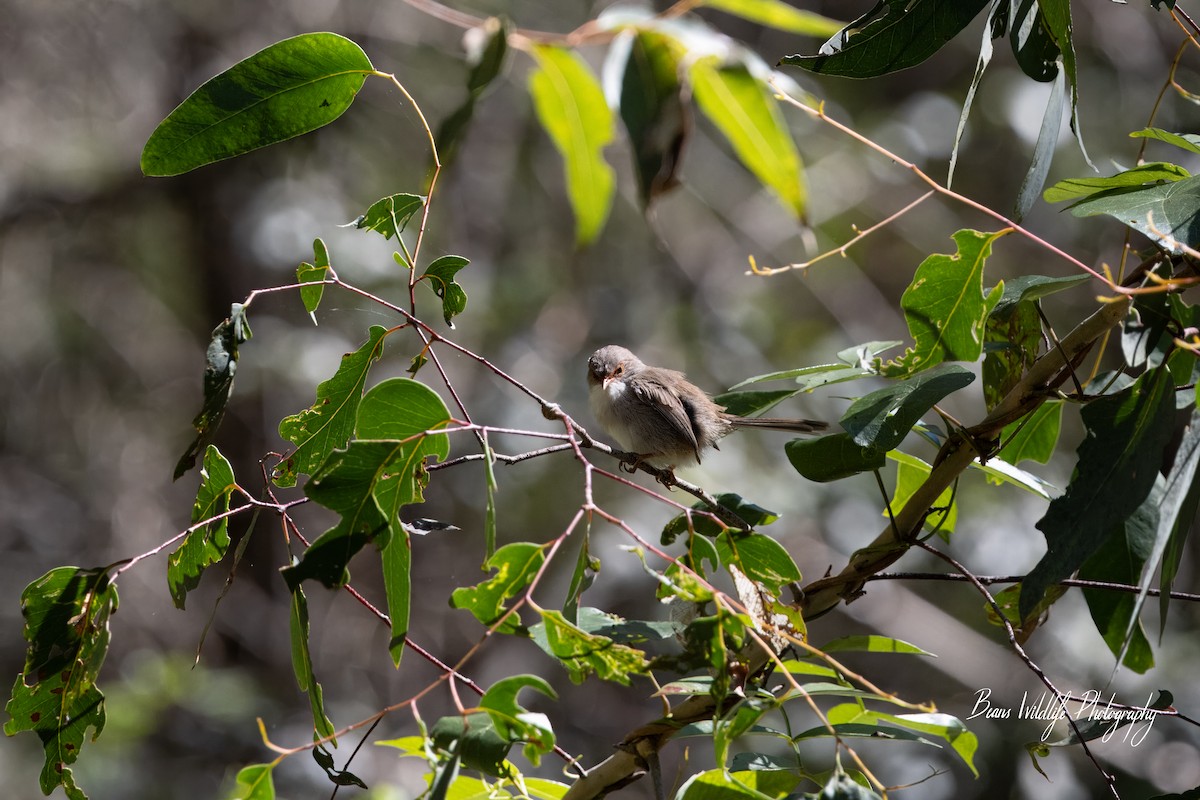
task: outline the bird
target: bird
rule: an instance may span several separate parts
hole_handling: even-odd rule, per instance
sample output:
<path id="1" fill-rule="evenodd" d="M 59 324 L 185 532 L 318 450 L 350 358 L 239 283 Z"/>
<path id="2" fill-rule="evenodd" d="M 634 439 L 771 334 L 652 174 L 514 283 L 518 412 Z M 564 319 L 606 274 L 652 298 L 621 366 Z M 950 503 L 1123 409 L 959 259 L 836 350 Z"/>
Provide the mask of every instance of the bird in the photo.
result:
<path id="1" fill-rule="evenodd" d="M 680 372 L 647 365 L 628 349 L 617 345 L 607 345 L 595 351 L 588 359 L 587 377 L 591 411 L 601 426 L 623 449 L 636 455 L 631 472 L 643 461 L 672 470 L 677 466 L 700 462 L 708 448 L 719 449 L 716 442 L 740 427 L 755 427 L 806 433 L 818 432 L 827 428 L 827 423 L 809 419 L 749 418 L 730 414 Z"/>

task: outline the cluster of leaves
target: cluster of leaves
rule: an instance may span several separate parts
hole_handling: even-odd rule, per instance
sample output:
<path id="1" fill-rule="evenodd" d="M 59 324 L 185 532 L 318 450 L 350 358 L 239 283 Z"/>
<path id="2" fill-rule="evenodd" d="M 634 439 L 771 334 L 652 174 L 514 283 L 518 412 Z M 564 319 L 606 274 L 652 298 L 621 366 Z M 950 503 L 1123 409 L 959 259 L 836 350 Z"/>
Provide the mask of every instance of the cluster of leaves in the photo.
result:
<path id="1" fill-rule="evenodd" d="M 949 448 L 973 447 L 971 467 L 1050 500 L 1040 527 L 1048 553 L 999 606 L 1027 636 L 1070 575 L 1140 586 L 1139 594 L 1085 593 L 1094 619 L 1118 662 L 1142 673 L 1154 663 L 1139 617 L 1154 573 L 1169 591 L 1200 499 L 1196 348 L 1186 340 L 1200 325 L 1197 309 L 1169 291 L 1139 294 L 1124 325 L 1121 369 L 1047 402 L 1072 373 L 1069 361 L 1051 383 L 1024 385 L 1031 368 L 1063 346 L 1043 322 L 1040 299 L 1085 280 L 1034 275 L 986 286 L 985 266 L 1007 230 L 955 232 L 955 253 L 928 256 L 900 301 L 913 343 L 898 357 L 882 359 L 897 342 L 871 342 L 838 354 L 838 361 L 751 378 L 742 385 L 790 379 L 794 386 L 767 391 L 739 387 L 718 399 L 737 414 L 755 414 L 799 392 L 871 377 L 887 383 L 851 401 L 835 434 L 787 443 L 787 457 L 803 478 L 824 483 L 898 464 L 896 488 L 887 503 L 896 550 L 912 545 L 916 532 L 896 530 L 895 516 L 919 505 L 919 528 L 950 538 L 958 511 L 952 488 L 928 498 L 920 492 Z M 562 609 L 541 608 L 531 595 L 561 542 L 516 542 L 494 549 L 492 453 L 485 435 L 474 429 L 488 468 L 487 580 L 454 590 L 450 601 L 494 632 L 526 637 L 559 662 L 573 681 L 595 676 L 624 684 L 657 668 L 704 674 L 665 685 L 662 694 L 705 699 L 708 718 L 672 723 L 672 736 L 708 736 L 715 745 L 718 768 L 690 776 L 677 797 L 789 795 L 808 779 L 831 796 L 870 796 L 864 770 L 807 771 L 798 746 L 811 738 L 884 738 L 951 748 L 973 772 L 977 739 L 956 719 L 875 689 L 828 656 L 846 650 L 926 655 L 911 644 L 875 636 L 808 647 L 804 618 L 779 595 L 803 577 L 784 547 L 759 531 L 779 517 L 732 494 L 705 501 L 666 524 L 661 546 L 682 543 L 683 553 L 658 570 L 636 549 L 662 600 L 695 610 L 687 622 L 628 621 L 581 603 L 599 568 L 584 536 Z M 614 134 L 616 106 L 632 144 L 640 196 L 645 205 L 675 185 L 694 101 L 746 167 L 798 217 L 806 204 L 801 162 L 771 88 L 788 84 L 755 56 L 693 16 L 669 17 L 629 7 L 600 16 L 596 29 L 612 37 L 604 87 L 570 48 L 525 42 L 501 20 L 488 23 L 473 58 L 466 102 L 438 129 L 438 150 L 452 155 L 487 85 L 501 73 L 511 41 L 520 41 L 534 63 L 528 87 L 539 119 L 562 154 L 579 244 L 596 238 L 612 204 L 615 180 L 602 152 Z M 280 421 L 279 433 L 292 447 L 269 476 L 277 489 L 303 484 L 303 498 L 334 511 L 339 519 L 282 570 L 291 595 L 292 666 L 313 713 L 314 755 L 335 784 L 362 784 L 324 748 L 337 743 L 308 647 L 307 580 L 332 589 L 348 585 L 350 559 L 371 544 L 379 552 L 393 662 L 400 664 L 411 614 L 411 526 L 401 521 L 400 510 L 423 502 L 431 462 L 447 460 L 454 418 L 437 391 L 412 378 L 391 378 L 371 385 L 370 371 L 397 330 L 417 331 L 422 342 L 411 371 L 419 370 L 436 334 L 410 310 L 386 304 L 398 327 L 376 327 L 317 390 L 313 405 Z M 341 116 L 369 76 L 384 77 L 354 42 L 327 32 L 280 41 L 208 81 L 166 118 L 147 143 L 141 164 L 147 175 L 173 175 L 311 131 Z M 37 731 L 46 751 L 40 786 L 83 798 L 70 771 L 88 728 L 101 734 L 105 700 L 96 685 L 117 600 L 112 570 L 62 567 L 29 585 L 21 600 L 29 651 L 9 702 L 6 732 Z M 517 702 L 524 687 L 554 699 L 552 686 L 535 675 L 516 675 L 493 684 L 473 707 L 414 736 L 383 743 L 429 763 L 431 796 L 444 798 L 452 789 L 559 799 L 567 785 L 525 777 L 507 756 L 516 743 L 533 765 L 557 746 L 549 719 Z M 956 35 L 987 3 L 885 0 L 845 29 L 770 0 L 709 0 L 699 4 L 798 33 L 834 35 L 816 56 L 789 56 L 783 62 L 822 74 L 870 77 L 919 63 Z M 170 592 L 180 609 L 207 569 L 228 556 L 228 516 L 261 505 L 286 513 L 291 505 L 251 499 L 211 440 L 229 399 L 252 296 L 213 332 L 195 441 L 178 465 L 180 473 L 204 456 L 191 525 L 167 563 Z M 1169 289 L 1200 244 L 1200 208 L 1187 171 L 1162 161 L 1105 178 L 1063 181 L 1046 192 L 1047 201 L 1073 200 L 1076 215 L 1109 214 L 1152 240 L 1161 256 L 1144 277 Z M 994 3 L 988 34 L 1008 35 L 1027 75 L 1070 85 L 1073 116 L 1077 93 L 1067 2 L 1017 0 Z M 403 192 L 376 201 L 356 221 L 357 228 L 398 241 L 397 263 L 435 292 L 446 324 L 466 309 L 467 296 L 455 279 L 467 259 L 443 254 L 422 270 L 401 236 L 412 217 L 429 211 L 429 198 Z M 1079 403 L 1086 432 L 1072 481 L 1059 495 L 1017 465 L 1051 457 L 1066 400 Z M 968 431 L 944 416 L 932 424 L 939 402 L 977 381 L 963 363 L 981 363 L 983 409 L 994 415 L 1020 394 L 1017 414 Z M 316 315 L 326 286 L 344 286 L 319 238 L 294 287 L 308 313 Z M 275 761 L 242 769 L 233 796 L 272 798 Z M 791 756 L 730 752 L 734 740 L 751 733 L 786 743 Z M 1148 128 L 1137 134 L 1200 153 L 1200 138 Z M 820 696 L 839 699 L 798 732 L 792 721 Z M 762 688 L 762 667 L 772 659 L 787 681 L 782 694 Z M 940 448 L 934 465 L 903 449 L 916 440 Z M 739 591 L 736 603 L 711 585 L 719 572 L 731 575 Z M 804 658 L 778 659 L 788 644 L 804 647 Z M 1038 151 L 1031 174 L 1049 168 Z"/>

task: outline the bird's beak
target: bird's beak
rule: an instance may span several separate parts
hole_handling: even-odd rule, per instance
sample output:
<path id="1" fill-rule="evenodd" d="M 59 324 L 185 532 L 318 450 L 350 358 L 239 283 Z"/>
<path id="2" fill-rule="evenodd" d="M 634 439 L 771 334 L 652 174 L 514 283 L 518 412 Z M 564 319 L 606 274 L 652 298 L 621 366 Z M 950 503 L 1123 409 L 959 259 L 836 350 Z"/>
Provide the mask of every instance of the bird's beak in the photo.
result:
<path id="1" fill-rule="evenodd" d="M 606 390 L 611 382 L 615 379 L 614 375 L 610 373 L 605 376 L 602 381 L 602 389 Z"/>

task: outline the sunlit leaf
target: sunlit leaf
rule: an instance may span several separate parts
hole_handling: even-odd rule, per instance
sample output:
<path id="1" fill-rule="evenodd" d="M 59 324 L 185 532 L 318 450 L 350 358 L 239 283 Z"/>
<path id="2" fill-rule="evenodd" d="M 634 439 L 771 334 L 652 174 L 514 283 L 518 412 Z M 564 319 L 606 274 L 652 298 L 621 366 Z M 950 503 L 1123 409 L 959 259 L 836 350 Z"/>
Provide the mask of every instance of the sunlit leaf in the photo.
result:
<path id="1" fill-rule="evenodd" d="M 184 609 L 187 593 L 198 586 L 201 576 L 206 568 L 222 559 L 229 546 L 228 518 L 221 518 L 200 526 L 191 531 L 168 559 L 167 579 L 172 598 L 177 608 Z M 236 487 L 232 466 L 214 445 L 208 445 L 201 472 L 201 483 L 193 506 L 192 525 L 211 519 L 229 510 L 231 496 Z"/>
<path id="2" fill-rule="evenodd" d="M 507 612 L 506 601 L 518 595 L 533 579 L 545 560 L 544 550 L 540 546 L 525 542 L 516 542 L 501 547 L 485 564 L 486 569 L 496 571 L 494 576 L 475 586 L 456 588 L 452 594 L 451 607 L 469 610 L 483 625 L 492 626 Z M 513 632 L 520 626 L 519 618 L 514 614 L 498 629 L 502 632 Z"/>
<path id="3" fill-rule="evenodd" d="M 118 607 L 118 593 L 106 570 L 58 567 L 27 586 L 21 594 L 21 612 L 25 622 L 23 633 L 28 644 L 22 671 L 16 678 L 6 710 L 10 717 L 3 730 L 9 737 L 21 731 L 32 731 L 40 737 L 44 751 L 44 762 L 38 783 L 46 796 L 61 785 L 70 800 L 86 800 L 86 795 L 76 786 L 70 765 L 76 762 L 89 728 L 93 742 L 102 733 L 106 720 L 104 696 L 95 684 L 110 643 L 109 619 Z"/>
<path id="4" fill-rule="evenodd" d="M 274 800 L 276 795 L 273 783 L 273 763 L 252 765 L 242 768 L 237 775 L 235 787 L 227 797 L 227 800 Z"/>
<path id="5" fill-rule="evenodd" d="M 542 678 L 527 674 L 507 677 L 493 684 L 480 699 L 479 707 L 489 713 L 499 735 L 513 742 L 520 741 L 525 743 L 523 753 L 536 767 L 540 761 L 540 756 L 553 751 L 555 744 L 555 736 L 546 714 L 532 712 L 520 705 L 517 696 L 522 688 L 531 688 L 553 699 L 557 699 L 557 695 L 549 684 Z"/>
<path id="6" fill-rule="evenodd" d="M 399 193 L 381 199 L 372 204 L 364 214 L 360 216 L 352 223 L 356 228 L 375 231 L 389 240 L 403 231 L 413 215 L 423 207 L 425 199 L 420 196 L 408 193 Z"/>
<path id="7" fill-rule="evenodd" d="M 571 623 L 558 611 L 541 609 L 542 622 L 531 627 L 530 631 L 535 641 L 548 653 L 558 659 L 568 671 L 572 680 L 577 683 L 593 672 L 601 679 L 629 685 L 631 676 L 646 673 L 649 665 L 644 653 L 637 649 L 617 643 L 608 637 L 589 633 Z"/>
<path id="8" fill-rule="evenodd" d="M 784 205 L 797 217 L 803 217 L 807 201 L 799 154 L 772 91 L 742 64 L 720 65 L 715 56 L 696 61 L 689 72 L 696 104 L 728 140 L 738 158 L 763 185 L 772 189 Z"/>
<path id="9" fill-rule="evenodd" d="M 983 271 L 993 243 L 1007 232 L 984 233 L 972 230 L 959 230 L 953 236 L 957 249 L 954 255 L 934 254 L 925 259 L 917 269 L 913 279 L 901 298 L 901 307 L 915 344 L 901 356 L 881 365 L 881 372 L 890 377 L 910 375 L 945 361 L 976 361 L 982 353 L 986 320 L 1003 293 L 1003 281 L 985 294 L 983 288 Z"/>
<path id="10" fill-rule="evenodd" d="M 371 326 L 367 341 L 355 351 L 344 355 L 335 374 L 317 387 L 316 400 L 311 407 L 281 420 L 279 427 L 280 436 L 295 445 L 295 449 L 275 467 L 273 481 L 280 487 L 294 486 L 299 474 L 312 474 L 336 448 L 345 446 L 352 435 L 363 390 L 371 365 L 381 357 L 386 329 L 380 326 Z"/>
<path id="11" fill-rule="evenodd" d="M 264 49 L 205 82 L 161 122 L 145 145 L 141 159 L 142 171 L 149 176 L 175 175 L 307 133 L 334 121 L 346 110 L 374 68 L 359 45 L 334 33 L 310 33 L 283 40 Z"/>
<path id="12" fill-rule="evenodd" d="M 313 246 L 314 252 L 314 263 L 302 263 L 297 269 L 297 281 L 302 284 L 312 284 L 301 286 L 300 295 L 305 308 L 316 324 L 315 313 L 322 298 L 325 286 L 322 282 L 327 278 L 330 270 L 330 262 L 326 245 L 320 238 L 314 240 Z"/>
<path id="13" fill-rule="evenodd" d="M 563 157 L 569 198 L 576 217 L 576 242 L 580 245 L 590 244 L 597 237 L 609 213 L 615 188 L 614 172 L 603 158 L 603 150 L 614 138 L 613 117 L 599 84 L 581 57 L 572 51 L 539 44 L 531 50 L 539 66 L 530 79 L 530 90 L 539 120 Z"/>
<path id="14" fill-rule="evenodd" d="M 1187 170 L 1177 165 L 1165 162 L 1152 162 L 1143 164 L 1108 177 L 1087 177 L 1066 179 L 1058 182 L 1043 192 L 1043 199 L 1050 204 L 1087 197 L 1102 191 L 1113 189 L 1141 188 L 1150 185 L 1174 182 L 1191 176 Z"/>

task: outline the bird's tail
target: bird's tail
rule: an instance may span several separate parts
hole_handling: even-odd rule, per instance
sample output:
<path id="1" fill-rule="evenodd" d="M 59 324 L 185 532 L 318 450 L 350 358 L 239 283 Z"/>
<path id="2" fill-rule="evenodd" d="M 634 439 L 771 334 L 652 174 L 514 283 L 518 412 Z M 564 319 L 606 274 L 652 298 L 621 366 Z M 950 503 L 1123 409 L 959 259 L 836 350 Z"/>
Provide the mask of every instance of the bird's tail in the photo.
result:
<path id="1" fill-rule="evenodd" d="M 792 419 L 761 417 L 756 418 L 734 417 L 729 420 L 735 427 L 750 427 L 789 431 L 803 433 L 812 433 L 825 430 L 829 427 L 826 422 L 806 419 Z"/>

